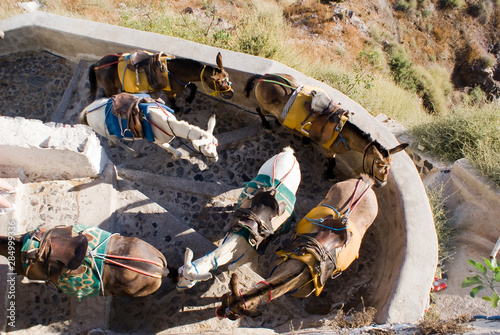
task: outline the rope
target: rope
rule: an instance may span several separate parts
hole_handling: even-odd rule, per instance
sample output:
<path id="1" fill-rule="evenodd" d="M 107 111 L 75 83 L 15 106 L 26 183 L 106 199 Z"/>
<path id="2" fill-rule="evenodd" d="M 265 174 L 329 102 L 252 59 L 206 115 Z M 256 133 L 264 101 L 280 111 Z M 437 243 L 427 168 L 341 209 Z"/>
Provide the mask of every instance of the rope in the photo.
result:
<path id="1" fill-rule="evenodd" d="M 122 60 L 118 60 L 118 61 L 113 62 L 98 66 L 94 67 L 94 70 L 96 70 L 109 66 L 119 63 Z M 114 56 L 118 56 L 120 55 L 116 55 Z"/>
<path id="2" fill-rule="evenodd" d="M 210 94 L 206 89 L 204 83 L 203 76 L 206 66 L 205 64 L 200 74 L 200 79 L 202 86 L 203 90 L 204 88 L 205 93 L 214 97 L 217 95 L 218 91 L 214 80 L 214 90 Z"/>

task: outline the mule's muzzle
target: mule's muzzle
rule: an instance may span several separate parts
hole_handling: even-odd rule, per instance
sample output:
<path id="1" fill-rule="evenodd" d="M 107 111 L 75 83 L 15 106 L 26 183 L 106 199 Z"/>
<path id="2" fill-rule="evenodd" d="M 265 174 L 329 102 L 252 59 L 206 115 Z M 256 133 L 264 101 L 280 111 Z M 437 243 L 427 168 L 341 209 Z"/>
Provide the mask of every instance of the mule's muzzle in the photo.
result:
<path id="1" fill-rule="evenodd" d="M 220 92 L 220 95 L 225 99 L 231 99 L 233 97 L 234 93 L 232 89 L 228 90 L 230 91 L 222 92 Z"/>

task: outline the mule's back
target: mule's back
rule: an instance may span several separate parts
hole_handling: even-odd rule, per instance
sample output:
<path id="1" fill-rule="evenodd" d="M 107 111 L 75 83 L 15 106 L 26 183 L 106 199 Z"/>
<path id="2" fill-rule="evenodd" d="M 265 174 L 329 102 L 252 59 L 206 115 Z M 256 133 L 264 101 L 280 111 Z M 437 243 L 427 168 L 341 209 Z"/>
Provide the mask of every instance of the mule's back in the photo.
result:
<path id="1" fill-rule="evenodd" d="M 351 203 L 354 206 L 357 200 L 366 189 L 366 191 L 355 207 L 349 215 L 349 222 L 355 225 L 362 237 L 368 228 L 374 221 L 378 213 L 378 203 L 376 195 L 372 188 L 374 181 L 366 175 L 362 174 L 361 179 L 351 179 L 334 184 L 330 189 L 325 198 L 320 204 L 325 204 L 334 207 L 342 214 L 346 213 Z"/>
<path id="2" fill-rule="evenodd" d="M 282 180 L 284 185 L 292 192 L 295 194 L 297 192 L 301 179 L 300 167 L 298 162 L 291 147 L 285 147 L 283 151 L 267 160 L 261 167 L 257 173 L 273 177 L 278 180 Z"/>

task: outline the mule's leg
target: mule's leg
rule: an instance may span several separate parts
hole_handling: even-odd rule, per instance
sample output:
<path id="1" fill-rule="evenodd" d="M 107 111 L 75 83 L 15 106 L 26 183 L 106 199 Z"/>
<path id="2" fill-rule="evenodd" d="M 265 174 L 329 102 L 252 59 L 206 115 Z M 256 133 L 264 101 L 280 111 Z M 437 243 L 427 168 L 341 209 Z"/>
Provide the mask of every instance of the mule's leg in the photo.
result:
<path id="1" fill-rule="evenodd" d="M 115 138 L 109 138 L 110 145 L 111 147 L 115 147 L 117 145 L 123 148 L 123 149 L 134 157 L 136 157 L 134 158 L 140 157 L 140 152 L 133 149 L 122 143 L 119 139 Z"/>
<path id="2" fill-rule="evenodd" d="M 190 89 L 190 93 L 189 95 L 186 99 L 185 101 L 189 104 L 193 102 L 197 90 L 197 86 L 193 83 L 190 83 L 186 86 Z"/>
<path id="3" fill-rule="evenodd" d="M 170 106 L 174 111 L 174 113 L 179 113 L 181 112 L 179 107 L 176 105 L 176 101 L 175 94 L 171 95 L 172 94 L 166 94 L 170 104 Z"/>
<path id="4" fill-rule="evenodd" d="M 174 160 L 177 160 L 181 158 L 182 154 L 180 151 L 174 148 L 168 143 L 156 143 L 159 145 L 164 149 L 168 151 L 172 156 Z"/>
<path id="5" fill-rule="evenodd" d="M 267 120 L 265 116 L 262 112 L 260 107 L 256 107 L 258 108 L 256 110 L 261 119 L 262 124 L 265 129 L 272 129 L 270 124 Z"/>
<path id="6" fill-rule="evenodd" d="M 335 180 L 336 177 L 333 171 L 336 165 L 336 162 L 335 155 L 331 156 L 333 157 L 328 157 L 327 160 L 328 164 L 325 174 L 326 179 L 331 180 L 329 181 Z"/>

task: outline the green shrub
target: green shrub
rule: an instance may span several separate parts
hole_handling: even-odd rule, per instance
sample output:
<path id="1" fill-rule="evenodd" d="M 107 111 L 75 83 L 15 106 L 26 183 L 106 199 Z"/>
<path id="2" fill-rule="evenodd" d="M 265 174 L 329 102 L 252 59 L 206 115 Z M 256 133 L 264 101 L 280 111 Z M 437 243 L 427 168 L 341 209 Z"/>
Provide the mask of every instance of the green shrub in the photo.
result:
<path id="1" fill-rule="evenodd" d="M 500 290 L 500 266 L 494 257 L 491 261 L 483 257 L 484 265 L 469 258 L 468 263 L 473 266 L 476 273 L 476 275 L 472 277 L 466 277 L 465 281 L 461 284 L 463 288 L 468 287 L 475 286 L 470 293 L 471 297 L 475 298 L 478 293 L 488 287 L 494 293 L 490 296 L 482 296 L 483 300 L 491 302 L 493 308 L 497 307 L 500 300 L 499 294 Z"/>
<path id="2" fill-rule="evenodd" d="M 412 70 L 413 64 L 404 49 L 400 46 L 396 44 L 392 43 L 386 47 L 386 52 L 388 53 L 389 57 L 388 65 L 393 74 L 395 82 L 404 88 L 412 92 L 416 92 L 416 86 L 413 75 Z"/>
<path id="3" fill-rule="evenodd" d="M 444 189 L 444 185 L 441 184 L 434 187 L 426 189 L 433 216 L 436 232 L 438 239 L 438 247 L 439 251 L 438 262 L 438 272 L 444 273 L 442 267 L 444 262 L 452 257 L 453 254 L 452 249 L 452 243 L 457 231 L 455 226 L 449 224 L 449 215 L 450 211 L 446 209 L 445 202 L 446 198 L 443 197 Z"/>
<path id="4" fill-rule="evenodd" d="M 414 9 L 418 8 L 417 7 L 417 0 L 396 0 L 396 2 L 394 6 L 394 9 L 400 11 L 406 11 Z"/>
<path id="5" fill-rule="evenodd" d="M 283 14 L 279 7 L 275 4 L 262 1 L 253 1 L 250 9 L 252 12 L 243 20 L 243 24 L 239 27 L 236 39 L 236 51 L 263 57 L 268 58 L 277 59 L 283 56 L 286 51 L 284 36 L 288 33 L 289 28 L 284 19 Z"/>
<path id="6" fill-rule="evenodd" d="M 464 7 L 465 3 L 465 1 L 463 0 L 441 0 L 441 3 L 443 7 L 447 8 L 460 9 Z"/>
<path id="7" fill-rule="evenodd" d="M 482 107 L 466 104 L 456 108 L 448 115 L 436 116 L 432 122 L 424 123 L 412 127 L 411 132 L 417 137 L 420 144 L 444 160 L 453 161 L 465 157 L 484 175 L 500 186 L 500 144 L 500 115 L 498 111 L 500 107 L 500 101 L 487 103 Z"/>

